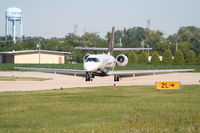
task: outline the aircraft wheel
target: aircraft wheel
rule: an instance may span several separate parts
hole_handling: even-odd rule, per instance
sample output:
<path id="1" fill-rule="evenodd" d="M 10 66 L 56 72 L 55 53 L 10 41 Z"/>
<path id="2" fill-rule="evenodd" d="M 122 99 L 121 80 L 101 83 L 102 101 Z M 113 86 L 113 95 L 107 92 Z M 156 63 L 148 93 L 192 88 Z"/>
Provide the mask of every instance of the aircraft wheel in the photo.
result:
<path id="1" fill-rule="evenodd" d="M 114 81 L 117 82 L 119 81 L 119 76 L 114 76 Z"/>
<path id="2" fill-rule="evenodd" d="M 87 74 L 85 78 L 86 83 L 88 81 L 92 81 L 92 76 L 89 74 Z"/>
<path id="3" fill-rule="evenodd" d="M 91 78 L 95 78 L 95 75 L 93 74 L 92 73 Z"/>
<path id="4" fill-rule="evenodd" d="M 90 81 L 90 77 L 87 75 L 85 78 L 86 83 L 88 81 Z"/>

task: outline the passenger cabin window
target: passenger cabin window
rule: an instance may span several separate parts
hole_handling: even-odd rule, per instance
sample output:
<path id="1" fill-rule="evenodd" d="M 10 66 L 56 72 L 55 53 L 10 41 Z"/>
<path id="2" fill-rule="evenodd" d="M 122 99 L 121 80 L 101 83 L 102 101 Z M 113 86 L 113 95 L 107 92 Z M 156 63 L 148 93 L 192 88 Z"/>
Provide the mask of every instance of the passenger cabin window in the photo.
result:
<path id="1" fill-rule="evenodd" d="M 101 61 L 97 58 L 87 58 L 86 62 L 99 62 Z"/>

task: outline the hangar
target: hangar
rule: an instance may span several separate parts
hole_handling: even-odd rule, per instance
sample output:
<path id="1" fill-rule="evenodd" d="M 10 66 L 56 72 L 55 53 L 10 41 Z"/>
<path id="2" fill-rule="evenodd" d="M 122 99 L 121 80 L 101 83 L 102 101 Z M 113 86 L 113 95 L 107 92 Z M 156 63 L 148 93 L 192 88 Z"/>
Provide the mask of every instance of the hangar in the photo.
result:
<path id="1" fill-rule="evenodd" d="M 24 50 L 22 51 L 16 51 L 0 52 L 0 63 L 6 63 L 23 64 L 64 64 L 65 62 L 65 56 L 71 54 L 70 52 L 51 51 L 45 50 Z"/>

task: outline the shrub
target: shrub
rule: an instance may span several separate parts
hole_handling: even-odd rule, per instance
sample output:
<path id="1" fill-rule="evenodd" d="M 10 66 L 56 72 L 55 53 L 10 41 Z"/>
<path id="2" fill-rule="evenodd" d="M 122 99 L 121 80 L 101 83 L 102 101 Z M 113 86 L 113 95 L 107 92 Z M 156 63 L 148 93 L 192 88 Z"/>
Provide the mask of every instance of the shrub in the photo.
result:
<path id="1" fill-rule="evenodd" d="M 195 65 L 197 62 L 197 58 L 193 50 L 189 50 L 186 55 L 185 60 L 186 60 L 186 64 L 191 65 Z"/>
<path id="2" fill-rule="evenodd" d="M 134 51 L 130 51 L 128 54 L 129 62 L 130 63 L 136 64 L 137 62 L 137 56 L 135 52 Z"/>
<path id="3" fill-rule="evenodd" d="M 172 54 L 170 49 L 169 49 L 165 50 L 165 51 L 163 55 L 162 63 L 166 65 L 168 65 L 172 64 L 173 60 L 172 58 Z"/>
<path id="4" fill-rule="evenodd" d="M 174 64 L 177 65 L 182 65 L 186 62 L 185 61 L 183 54 L 181 50 L 177 50 L 174 57 Z"/>
<path id="5" fill-rule="evenodd" d="M 139 61 L 137 61 L 141 64 L 147 64 L 148 62 L 148 56 L 147 52 L 143 51 L 140 55 L 139 57 Z"/>
<path id="6" fill-rule="evenodd" d="M 152 53 L 151 64 L 158 65 L 159 65 L 161 61 L 160 61 L 158 52 L 156 51 L 155 51 Z"/>

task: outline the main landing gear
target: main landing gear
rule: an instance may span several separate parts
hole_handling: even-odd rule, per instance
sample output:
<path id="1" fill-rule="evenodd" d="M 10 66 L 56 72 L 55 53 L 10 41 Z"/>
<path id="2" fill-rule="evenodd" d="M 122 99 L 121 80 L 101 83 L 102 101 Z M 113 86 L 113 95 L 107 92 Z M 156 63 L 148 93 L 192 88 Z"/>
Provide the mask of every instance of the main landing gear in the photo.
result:
<path id="1" fill-rule="evenodd" d="M 92 81 L 95 76 L 93 76 L 95 75 L 91 73 L 87 73 L 85 77 L 85 81 L 87 82 L 88 81 Z"/>
<path id="2" fill-rule="evenodd" d="M 91 73 L 86 73 L 85 80 L 86 82 L 91 81 L 93 81 L 93 78 L 95 78 L 95 74 Z M 120 76 L 118 75 L 114 75 L 114 82 L 118 82 L 120 80 Z"/>
<path id="3" fill-rule="evenodd" d="M 115 75 L 114 78 L 114 82 L 118 82 L 120 78 L 118 75 Z"/>

